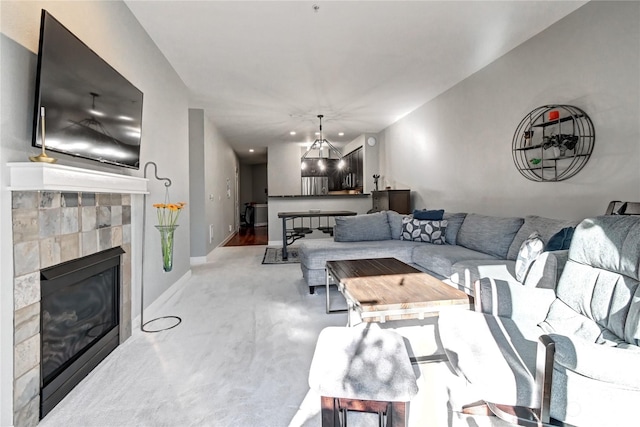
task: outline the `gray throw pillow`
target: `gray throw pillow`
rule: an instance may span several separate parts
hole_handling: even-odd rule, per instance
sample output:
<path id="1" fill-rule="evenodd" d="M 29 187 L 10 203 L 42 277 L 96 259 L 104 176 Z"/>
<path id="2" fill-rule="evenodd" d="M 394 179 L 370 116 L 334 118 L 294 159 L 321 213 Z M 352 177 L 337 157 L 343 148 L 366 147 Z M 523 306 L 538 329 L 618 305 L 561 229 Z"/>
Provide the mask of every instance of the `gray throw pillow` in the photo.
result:
<path id="1" fill-rule="evenodd" d="M 452 245 L 457 245 L 457 236 L 460 229 L 467 214 L 463 212 L 464 213 L 453 213 L 445 212 L 443 218 L 443 219 L 448 221 L 448 223 L 445 234 L 445 239 L 447 244 Z"/>
<path id="2" fill-rule="evenodd" d="M 518 254 L 515 265 L 515 270 L 516 278 L 520 283 L 524 283 L 528 272 L 532 265 L 538 257 L 544 250 L 544 243 L 537 232 L 534 232 L 523 242 Z"/>
<path id="3" fill-rule="evenodd" d="M 339 242 L 364 241 L 391 240 L 391 234 L 386 212 L 378 212 L 376 213 L 352 216 L 336 217 L 334 231 L 334 241 Z"/>
<path id="4" fill-rule="evenodd" d="M 524 222 L 524 218 L 510 217 L 500 217 L 483 215 L 470 213 L 466 217 L 458 233 L 457 240 L 457 244 L 464 247 L 491 255 L 495 256 L 501 259 L 507 259 L 507 253 L 513 241 L 516 234 Z"/>
<path id="5" fill-rule="evenodd" d="M 403 219 L 403 227 L 401 236 L 401 240 L 405 240 L 422 242 L 436 244 L 445 244 L 445 232 L 447 225 L 447 221 L 445 220 L 438 221 L 422 220 L 407 217 Z"/>
<path id="6" fill-rule="evenodd" d="M 391 234 L 391 238 L 395 240 L 400 240 L 402 232 L 402 222 L 406 215 L 400 214 L 394 211 L 388 210 L 390 211 L 386 211 L 390 229 Z"/>

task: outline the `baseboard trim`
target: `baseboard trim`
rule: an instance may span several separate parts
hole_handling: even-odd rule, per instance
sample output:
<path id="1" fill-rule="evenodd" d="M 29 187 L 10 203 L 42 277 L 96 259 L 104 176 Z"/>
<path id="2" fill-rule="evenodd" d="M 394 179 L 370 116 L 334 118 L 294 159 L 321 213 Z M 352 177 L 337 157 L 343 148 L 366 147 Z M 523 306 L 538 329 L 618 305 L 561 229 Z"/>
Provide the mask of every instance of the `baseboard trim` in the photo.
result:
<path id="1" fill-rule="evenodd" d="M 205 264 L 207 260 L 207 256 L 203 256 L 201 257 L 191 257 L 190 260 L 190 265 L 193 266 L 198 265 Z"/>

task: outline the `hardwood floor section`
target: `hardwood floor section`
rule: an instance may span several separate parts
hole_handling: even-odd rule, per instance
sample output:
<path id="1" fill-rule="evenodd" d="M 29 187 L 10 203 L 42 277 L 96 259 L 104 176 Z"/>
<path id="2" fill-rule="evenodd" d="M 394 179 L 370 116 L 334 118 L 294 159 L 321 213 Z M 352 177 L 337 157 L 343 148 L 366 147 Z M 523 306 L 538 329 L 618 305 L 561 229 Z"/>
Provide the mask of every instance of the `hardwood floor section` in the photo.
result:
<path id="1" fill-rule="evenodd" d="M 234 235 L 224 246 L 238 246 L 261 245 L 268 245 L 268 226 L 260 226 L 251 228 L 247 227 L 240 228 L 239 232 Z"/>

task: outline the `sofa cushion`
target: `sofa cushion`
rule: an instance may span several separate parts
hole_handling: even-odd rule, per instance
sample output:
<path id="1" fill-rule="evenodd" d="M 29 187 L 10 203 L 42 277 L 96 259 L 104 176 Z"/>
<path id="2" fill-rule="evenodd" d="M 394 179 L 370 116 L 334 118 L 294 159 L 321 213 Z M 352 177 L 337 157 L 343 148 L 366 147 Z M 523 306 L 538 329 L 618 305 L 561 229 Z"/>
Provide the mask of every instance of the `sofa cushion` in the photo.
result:
<path id="1" fill-rule="evenodd" d="M 478 260 L 482 259 L 495 261 L 496 257 L 485 253 L 472 250 L 461 246 L 447 245 L 436 245 L 425 243 L 423 244 L 417 244 L 413 250 L 413 262 L 428 271 L 433 272 L 443 277 L 449 277 L 452 273 L 452 266 L 458 262 L 468 260 Z"/>
<path id="2" fill-rule="evenodd" d="M 445 240 L 447 244 L 453 245 L 457 245 L 457 236 L 461 226 L 467 214 L 465 213 L 453 213 L 445 212 L 442 218 L 448 221 L 447 228 L 445 234 Z"/>
<path id="3" fill-rule="evenodd" d="M 421 244 L 398 240 L 374 241 L 350 242 L 336 242 L 330 239 L 309 239 L 300 243 L 299 248 L 299 256 L 301 265 L 309 269 L 324 269 L 327 260 L 342 260 L 372 258 L 394 257 L 403 262 L 408 263 L 412 263 L 412 254 L 414 247 Z"/>
<path id="4" fill-rule="evenodd" d="M 542 241 L 546 244 L 551 238 L 551 237 L 562 229 L 568 227 L 575 227 L 579 221 L 567 220 L 561 220 L 553 219 L 532 215 L 524 217 L 524 223 L 516 235 L 508 251 L 506 258 L 509 259 L 515 260 L 522 244 L 532 232 L 538 232 Z"/>
<path id="5" fill-rule="evenodd" d="M 377 241 L 382 240 L 387 240 L 391 239 L 391 233 L 386 212 L 376 212 L 376 213 L 351 216 L 340 216 L 335 218 L 334 239 L 337 242 Z"/>
<path id="6" fill-rule="evenodd" d="M 467 248 L 495 256 L 501 259 L 507 259 L 507 254 L 516 234 L 524 222 L 523 218 L 517 218 L 513 217 L 507 218 L 474 214 L 472 213 L 467 215 L 461 227 L 457 237 L 457 244 Z M 522 242 L 518 243 L 518 251 L 520 246 Z"/>
<path id="7" fill-rule="evenodd" d="M 524 282 L 528 272 L 533 263 L 544 250 L 544 244 L 537 232 L 533 232 L 522 244 L 515 263 L 515 272 L 517 281 Z"/>
<path id="8" fill-rule="evenodd" d="M 415 219 L 414 218 L 407 217 L 403 219 L 403 225 L 401 237 L 401 240 L 415 241 L 420 242 L 431 243 L 440 245 L 445 243 L 445 232 L 447 225 L 447 221 L 445 220 L 436 221 Z"/>
<path id="9" fill-rule="evenodd" d="M 413 216 L 415 219 L 422 220 L 438 221 L 443 219 L 444 209 L 438 210 L 429 210 L 424 209 L 424 210 L 413 210 Z"/>
<path id="10" fill-rule="evenodd" d="M 399 240 L 402 233 L 402 224 L 403 218 L 408 217 L 408 216 L 389 210 L 391 211 L 386 211 L 387 217 L 389 224 L 391 234 L 391 238 L 395 240 Z"/>

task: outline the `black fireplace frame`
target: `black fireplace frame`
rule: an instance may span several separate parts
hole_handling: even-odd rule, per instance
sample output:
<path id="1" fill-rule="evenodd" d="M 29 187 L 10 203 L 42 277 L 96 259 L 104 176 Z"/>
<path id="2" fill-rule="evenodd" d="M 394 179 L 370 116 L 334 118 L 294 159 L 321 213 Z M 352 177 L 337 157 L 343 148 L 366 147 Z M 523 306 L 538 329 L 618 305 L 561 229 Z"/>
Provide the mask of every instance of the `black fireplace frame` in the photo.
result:
<path id="1" fill-rule="evenodd" d="M 58 373 L 46 384 L 43 376 L 41 363 L 40 388 L 40 420 L 49 412 L 112 351 L 119 345 L 120 337 L 119 331 L 120 327 L 121 263 L 120 256 L 126 252 L 121 247 L 117 247 L 41 270 L 40 274 L 42 298 L 56 291 L 70 282 L 75 283 L 113 268 L 116 280 L 115 293 L 115 313 L 116 325 L 100 338 L 87 347 L 61 366 Z M 41 316 L 41 332 L 43 329 L 43 316 Z M 44 356 L 41 344 L 41 361 Z"/>

